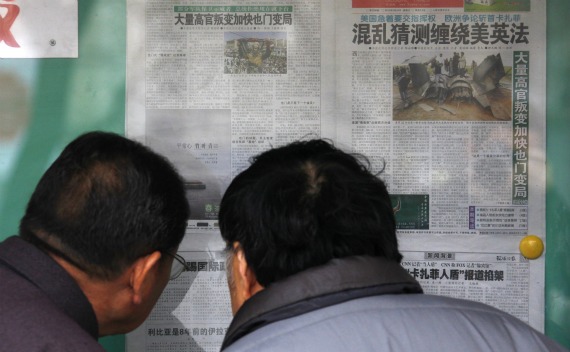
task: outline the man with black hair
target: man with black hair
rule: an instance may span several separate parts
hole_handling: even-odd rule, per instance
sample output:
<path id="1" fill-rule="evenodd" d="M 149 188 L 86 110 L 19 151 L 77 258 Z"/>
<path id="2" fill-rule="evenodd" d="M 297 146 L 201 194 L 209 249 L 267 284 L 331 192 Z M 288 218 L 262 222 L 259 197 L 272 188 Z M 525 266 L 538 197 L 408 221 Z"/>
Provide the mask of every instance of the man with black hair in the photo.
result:
<path id="1" fill-rule="evenodd" d="M 184 269 L 187 263 L 180 263 L 175 253 L 184 235 L 189 211 L 182 180 L 174 168 L 166 159 L 140 144 L 115 134 L 103 132 L 92 132 L 80 136 L 69 144 L 42 177 L 32 195 L 20 224 L 19 236 L 10 237 L 0 244 L 0 351 L 104 351 L 97 341 L 98 337 L 129 332 L 141 324 L 151 311 L 171 276 Z"/>
<path id="2" fill-rule="evenodd" d="M 222 199 L 219 217 L 221 233 L 228 247 L 228 280 L 234 317 L 227 331 L 222 347 L 224 351 L 507 351 L 564 351 L 562 347 L 516 318 L 489 306 L 474 302 L 424 294 L 419 284 L 399 265 L 402 257 L 398 249 L 395 220 L 392 206 L 385 184 L 369 170 L 369 162 L 362 156 L 347 154 L 323 139 L 295 143 L 267 151 L 253 158 L 251 166 L 233 180 Z"/>

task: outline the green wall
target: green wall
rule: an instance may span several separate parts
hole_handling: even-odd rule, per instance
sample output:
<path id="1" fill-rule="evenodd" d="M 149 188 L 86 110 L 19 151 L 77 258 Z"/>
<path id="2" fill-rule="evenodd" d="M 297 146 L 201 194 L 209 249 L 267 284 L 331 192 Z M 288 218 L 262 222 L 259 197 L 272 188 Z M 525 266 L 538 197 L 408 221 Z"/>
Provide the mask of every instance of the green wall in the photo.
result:
<path id="1" fill-rule="evenodd" d="M 547 8 L 547 183 L 546 206 L 547 249 L 546 260 L 546 313 L 545 330 L 548 335 L 570 348 L 570 182 L 570 82 L 570 38 L 568 30 L 570 9 L 570 2 L 566 0 L 555 0 L 549 2 Z"/>
<path id="2" fill-rule="evenodd" d="M 0 72 L 4 67 L 16 71 L 34 71 L 32 91 L 28 91 L 29 107 L 29 119 L 26 125 L 22 148 L 10 175 L 0 183 L 0 194 L 4 194 L 0 199 L 0 239 L 16 234 L 19 220 L 23 213 L 27 202 L 37 182 L 45 170 L 57 156 L 66 144 L 83 132 L 98 129 L 124 134 L 126 53 L 126 1 L 109 0 L 79 1 L 79 59 L 0 59 Z M 116 336 L 102 339 L 102 343 L 108 351 L 124 351 L 124 336 Z M 0 85 L 0 90 L 11 90 L 12 86 Z"/>
<path id="3" fill-rule="evenodd" d="M 0 182 L 0 240 L 16 233 L 19 219 L 23 213 L 26 202 L 42 173 L 69 141 L 82 132 L 95 129 L 124 133 L 125 98 L 126 12 L 126 2 L 114 0 L 79 1 L 79 59 L 0 59 L 0 71 L 4 68 L 14 68 L 31 76 L 34 88 L 29 93 L 29 119 L 24 126 L 25 130 L 22 149 L 9 175 Z M 547 104 L 547 207 L 546 212 L 547 230 L 546 281 L 546 334 L 570 348 L 570 256 L 566 253 L 570 252 L 570 183 L 567 178 L 570 173 L 570 119 L 568 115 L 570 91 L 570 43 L 566 27 L 570 10 L 570 2 L 563 0 L 549 1 L 548 9 Z M 124 336 L 102 338 L 102 343 L 108 351 L 124 351 Z M 0 92 L 13 88 L 0 84 Z"/>

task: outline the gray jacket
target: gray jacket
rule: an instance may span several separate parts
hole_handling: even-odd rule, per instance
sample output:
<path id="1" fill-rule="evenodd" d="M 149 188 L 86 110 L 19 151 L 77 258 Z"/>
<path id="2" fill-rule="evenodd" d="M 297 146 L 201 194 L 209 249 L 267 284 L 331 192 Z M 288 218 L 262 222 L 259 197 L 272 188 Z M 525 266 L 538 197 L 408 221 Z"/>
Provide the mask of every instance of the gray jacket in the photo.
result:
<path id="1" fill-rule="evenodd" d="M 222 347 L 224 352 L 243 351 L 437 351 L 502 351 L 567 351 L 556 343 L 518 319 L 492 307 L 476 302 L 422 294 L 419 284 L 398 264 L 385 261 L 381 258 L 363 257 L 353 257 L 342 259 L 335 259 L 326 265 L 308 270 L 271 285 L 248 300 L 238 311 L 229 328 Z"/>

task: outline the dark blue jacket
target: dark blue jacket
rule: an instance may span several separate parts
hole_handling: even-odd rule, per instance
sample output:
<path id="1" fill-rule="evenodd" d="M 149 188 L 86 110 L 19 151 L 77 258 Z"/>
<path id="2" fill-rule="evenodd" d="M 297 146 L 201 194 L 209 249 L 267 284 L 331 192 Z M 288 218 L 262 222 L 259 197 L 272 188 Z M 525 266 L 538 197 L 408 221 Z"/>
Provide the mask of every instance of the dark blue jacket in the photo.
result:
<path id="1" fill-rule="evenodd" d="M 98 325 L 92 306 L 72 277 L 48 255 L 18 237 L 10 237 L 0 244 L 0 351 L 5 352 L 63 351 L 100 352 L 104 350 L 98 342 Z"/>

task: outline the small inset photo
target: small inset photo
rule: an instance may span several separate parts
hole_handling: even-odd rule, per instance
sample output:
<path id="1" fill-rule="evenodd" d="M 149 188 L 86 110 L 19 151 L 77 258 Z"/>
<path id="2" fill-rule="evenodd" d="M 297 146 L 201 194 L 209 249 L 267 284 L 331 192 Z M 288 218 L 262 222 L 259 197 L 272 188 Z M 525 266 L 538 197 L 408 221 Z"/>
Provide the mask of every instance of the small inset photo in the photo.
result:
<path id="1" fill-rule="evenodd" d="M 225 46 L 224 73 L 229 74 L 287 74 L 287 32 L 226 32 L 224 35 Z"/>
<path id="2" fill-rule="evenodd" d="M 464 10 L 467 12 L 499 12 L 522 11 L 530 11 L 530 0 L 465 0 L 464 5 Z"/>

